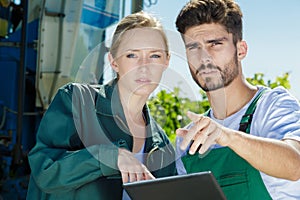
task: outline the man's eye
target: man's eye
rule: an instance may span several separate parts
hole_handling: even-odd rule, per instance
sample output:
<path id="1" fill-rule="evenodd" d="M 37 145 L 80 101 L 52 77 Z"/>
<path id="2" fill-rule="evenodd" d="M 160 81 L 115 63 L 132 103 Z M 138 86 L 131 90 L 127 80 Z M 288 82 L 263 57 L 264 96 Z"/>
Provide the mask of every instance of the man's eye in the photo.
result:
<path id="1" fill-rule="evenodd" d="M 132 53 L 128 54 L 125 56 L 128 58 L 136 58 L 136 55 Z"/>
<path id="2" fill-rule="evenodd" d="M 196 46 L 192 46 L 188 47 L 188 50 L 193 50 L 197 48 Z"/>
<path id="3" fill-rule="evenodd" d="M 190 45 L 186 48 L 189 50 L 194 50 L 198 48 L 200 46 L 196 44 L 191 44 L 193 45 Z"/>
<path id="4" fill-rule="evenodd" d="M 219 42 L 215 42 L 211 43 L 212 48 L 214 46 L 221 45 L 223 43 Z"/>

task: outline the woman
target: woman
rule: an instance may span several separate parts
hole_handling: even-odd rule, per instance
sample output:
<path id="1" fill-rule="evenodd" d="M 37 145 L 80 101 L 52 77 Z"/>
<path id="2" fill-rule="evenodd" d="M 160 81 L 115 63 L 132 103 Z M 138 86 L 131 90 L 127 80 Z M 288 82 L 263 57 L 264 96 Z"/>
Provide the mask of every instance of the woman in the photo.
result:
<path id="1" fill-rule="evenodd" d="M 29 152 L 29 162 L 32 170 L 27 199 L 125 199 L 129 198 L 122 188 L 122 183 L 137 181 L 172 175 L 176 174 L 174 150 L 168 139 L 160 127 L 150 116 L 146 102 L 149 96 L 157 86 L 161 78 L 163 72 L 169 64 L 169 51 L 166 37 L 161 25 L 156 19 L 143 12 L 126 16 L 118 25 L 114 34 L 110 51 L 108 57 L 112 68 L 117 74 L 117 78 L 108 84 L 97 87 L 75 83 L 66 85 L 59 90 L 42 120 L 37 135 L 37 142 L 34 148 Z"/>

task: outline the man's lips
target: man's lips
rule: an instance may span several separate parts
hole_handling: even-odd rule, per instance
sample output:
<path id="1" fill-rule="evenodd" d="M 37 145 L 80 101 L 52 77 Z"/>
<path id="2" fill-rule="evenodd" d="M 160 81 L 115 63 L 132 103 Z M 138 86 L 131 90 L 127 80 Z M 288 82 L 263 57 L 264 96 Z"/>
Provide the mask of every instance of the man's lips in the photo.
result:
<path id="1" fill-rule="evenodd" d="M 197 74 L 201 76 L 206 76 L 213 75 L 219 72 L 217 71 L 219 70 L 212 69 L 214 70 L 209 70 L 211 69 L 207 70 L 202 70 L 198 71 L 198 73 Z"/>

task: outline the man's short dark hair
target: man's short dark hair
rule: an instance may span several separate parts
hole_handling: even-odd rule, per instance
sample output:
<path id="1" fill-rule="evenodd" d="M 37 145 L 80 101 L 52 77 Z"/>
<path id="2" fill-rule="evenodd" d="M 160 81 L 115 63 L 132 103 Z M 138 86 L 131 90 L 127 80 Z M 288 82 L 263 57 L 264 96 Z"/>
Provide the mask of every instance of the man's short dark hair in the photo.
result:
<path id="1" fill-rule="evenodd" d="M 176 22 L 176 26 L 178 31 L 183 34 L 190 28 L 198 25 L 214 23 L 219 24 L 224 26 L 228 32 L 233 34 L 233 40 L 235 44 L 238 41 L 242 40 L 242 13 L 240 8 L 238 4 L 232 0 L 192 0 L 186 4 L 182 9 L 177 17 Z"/>

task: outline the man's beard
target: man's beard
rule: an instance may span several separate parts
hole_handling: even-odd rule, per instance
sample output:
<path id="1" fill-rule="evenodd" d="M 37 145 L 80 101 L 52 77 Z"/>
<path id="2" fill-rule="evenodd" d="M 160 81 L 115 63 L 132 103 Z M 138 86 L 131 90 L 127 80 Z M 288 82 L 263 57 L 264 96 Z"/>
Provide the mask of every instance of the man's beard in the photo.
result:
<path id="1" fill-rule="evenodd" d="M 206 92 L 213 91 L 222 88 L 226 87 L 238 76 L 239 72 L 237 54 L 235 54 L 234 58 L 226 64 L 224 69 L 223 70 L 218 66 L 216 66 L 212 64 L 205 65 L 203 64 L 197 69 L 195 73 L 192 72 L 192 76 L 194 80 L 198 85 L 200 87 Z M 219 71 L 219 76 L 218 80 L 214 80 L 216 79 L 210 77 L 206 77 L 203 84 L 200 84 L 198 77 L 200 72 L 206 69 L 213 69 Z"/>

